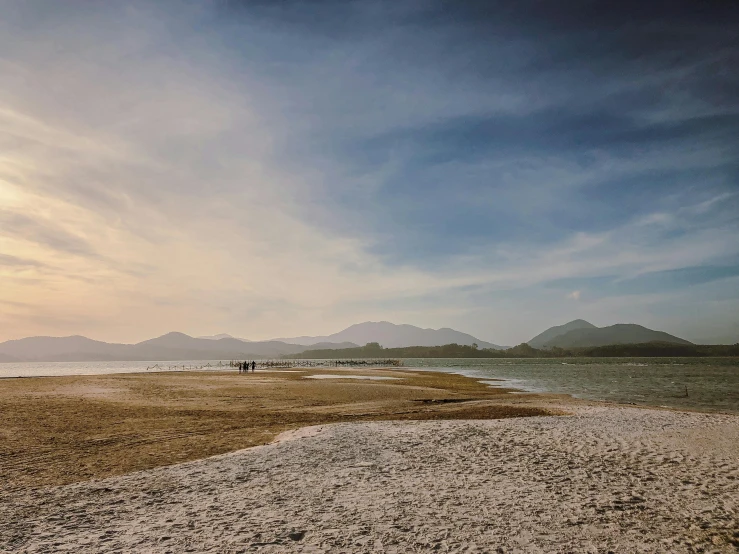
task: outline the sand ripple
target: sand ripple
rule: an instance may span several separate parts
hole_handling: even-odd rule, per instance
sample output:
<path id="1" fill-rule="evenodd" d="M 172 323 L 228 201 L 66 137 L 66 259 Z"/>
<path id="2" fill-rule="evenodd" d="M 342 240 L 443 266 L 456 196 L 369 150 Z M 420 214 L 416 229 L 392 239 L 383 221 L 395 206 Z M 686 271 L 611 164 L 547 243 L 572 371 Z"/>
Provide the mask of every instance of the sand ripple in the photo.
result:
<path id="1" fill-rule="evenodd" d="M 739 417 L 613 407 L 583 407 L 573 416 L 498 420 L 339 424 L 304 430 L 274 444 L 186 464 L 33 492 L 22 492 L 0 500 L 0 551 L 7 552 L 426 552 L 736 552 L 739 541 Z"/>

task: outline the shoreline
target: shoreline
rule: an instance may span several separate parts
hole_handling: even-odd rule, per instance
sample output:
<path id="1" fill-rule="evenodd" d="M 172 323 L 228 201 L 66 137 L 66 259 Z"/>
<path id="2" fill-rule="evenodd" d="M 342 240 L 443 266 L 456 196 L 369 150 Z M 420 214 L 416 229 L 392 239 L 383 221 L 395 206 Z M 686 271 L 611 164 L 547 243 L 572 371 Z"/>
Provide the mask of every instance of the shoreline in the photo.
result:
<path id="1" fill-rule="evenodd" d="M 657 404 L 610 400 L 602 398 L 589 398 L 573 392 L 559 392 L 543 390 L 532 390 L 515 387 L 497 387 L 493 385 L 488 385 L 492 388 L 508 394 L 566 396 L 575 401 L 601 403 L 623 406 L 673 410 L 695 413 L 705 413 L 735 415 L 739 415 L 739 411 L 726 410 L 721 408 L 674 406 Z M 486 385 L 493 380 L 503 383 L 519 380 L 506 378 L 494 378 L 469 375 L 464 368 L 454 371 L 445 371 L 452 368 L 433 368 L 413 366 L 403 367 L 381 368 L 328 367 L 322 368 L 294 368 L 282 370 L 269 368 L 258 370 L 256 374 L 262 374 L 284 372 L 316 371 L 320 369 L 344 371 L 359 371 L 370 370 L 432 372 L 459 376 L 474 380 Z M 106 373 L 75 374 L 63 375 L 34 375 L 0 376 L 0 382 L 24 379 L 47 379 L 76 377 L 86 378 L 127 375 L 133 375 L 204 374 L 232 374 L 233 369 L 218 368 L 209 370 L 197 369 L 151 371 L 147 370 Z"/>
<path id="2" fill-rule="evenodd" d="M 650 406 L 709 413 L 739 413 L 739 363 L 727 358 L 697 359 L 628 358 L 568 360 L 573 363 L 552 364 L 552 360 L 524 359 L 511 360 L 479 359 L 403 359 L 410 369 L 460 374 L 494 385 L 500 385 L 490 379 L 503 378 L 503 387 L 526 393 L 549 394 L 568 394 L 574 398 L 589 401 L 615 402 L 630 405 Z M 146 373 L 147 362 L 60 364 L 22 364 L 12 370 L 14 375 L 28 377 L 27 373 L 42 372 L 51 373 L 71 371 L 81 371 L 88 375 L 115 374 L 137 372 Z M 210 361 L 204 371 L 231 370 L 218 364 L 223 362 Z M 175 372 L 175 367 L 164 367 L 163 373 Z M 202 362 L 191 362 L 194 368 L 199 368 Z M 176 370 L 181 371 L 183 365 L 178 365 Z"/>

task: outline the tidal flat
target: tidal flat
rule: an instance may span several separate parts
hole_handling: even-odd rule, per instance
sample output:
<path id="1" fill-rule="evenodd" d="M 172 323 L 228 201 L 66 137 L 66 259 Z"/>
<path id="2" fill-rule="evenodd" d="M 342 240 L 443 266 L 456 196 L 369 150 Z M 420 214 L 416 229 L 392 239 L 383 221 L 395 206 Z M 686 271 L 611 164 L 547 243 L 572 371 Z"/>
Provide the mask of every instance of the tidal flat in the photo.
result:
<path id="1" fill-rule="evenodd" d="M 401 377 L 390 382 L 361 379 L 311 379 L 312 371 L 240 375 L 232 373 L 173 373 L 7 380 L 0 383 L 1 445 L 0 552 L 344 552 L 720 552 L 736 552 L 739 545 L 739 417 L 577 400 L 563 395 L 513 394 L 460 375 L 400 370 L 345 370 L 346 376 Z"/>
<path id="2" fill-rule="evenodd" d="M 329 423 L 397 419 L 481 419 L 551 414 L 547 409 L 531 405 L 535 394 L 520 399 L 463 376 L 432 372 L 385 370 L 331 370 L 347 378 L 313 379 L 326 373 L 322 370 L 256 372 L 242 375 L 235 372 L 160 372 L 0 380 L 0 491 L 28 487 L 67 484 L 86 479 L 106 477 L 206 457 L 270 442 L 279 433 L 304 426 Z"/>

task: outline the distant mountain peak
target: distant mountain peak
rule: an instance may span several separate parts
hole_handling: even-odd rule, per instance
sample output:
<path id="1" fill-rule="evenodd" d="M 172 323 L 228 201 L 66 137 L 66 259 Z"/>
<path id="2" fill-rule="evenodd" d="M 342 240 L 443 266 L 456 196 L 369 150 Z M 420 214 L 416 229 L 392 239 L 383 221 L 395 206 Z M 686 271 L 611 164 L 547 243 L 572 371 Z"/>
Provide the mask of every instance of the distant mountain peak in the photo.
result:
<path id="1" fill-rule="evenodd" d="M 173 337 L 179 337 L 194 338 L 184 333 L 175 331 L 173 331 L 156 338 Z"/>
<path id="2" fill-rule="evenodd" d="M 575 319 L 568 323 L 563 325 L 562 327 L 572 326 L 573 324 L 582 325 L 583 327 L 596 328 L 596 326 L 587 321 L 583 319 Z"/>
<path id="3" fill-rule="evenodd" d="M 576 319 L 565 324 L 557 326 L 551 327 L 528 341 L 528 344 L 532 347 L 537 348 L 541 348 L 548 342 L 559 336 L 563 335 L 570 331 L 578 329 L 594 329 L 598 327 L 582 319 Z"/>
<path id="4" fill-rule="evenodd" d="M 449 328 L 434 329 L 430 328 L 423 328 L 408 324 L 396 324 L 386 321 L 367 321 L 360 323 L 353 324 L 341 331 L 327 336 L 308 336 L 274 339 L 296 344 L 311 345 L 321 342 L 349 342 L 362 345 L 372 342 L 377 342 L 383 346 L 388 348 L 412 346 L 439 346 L 452 343 L 467 345 L 477 344 L 481 348 L 489 348 L 500 349 L 500 346 L 481 340 L 471 335 Z"/>

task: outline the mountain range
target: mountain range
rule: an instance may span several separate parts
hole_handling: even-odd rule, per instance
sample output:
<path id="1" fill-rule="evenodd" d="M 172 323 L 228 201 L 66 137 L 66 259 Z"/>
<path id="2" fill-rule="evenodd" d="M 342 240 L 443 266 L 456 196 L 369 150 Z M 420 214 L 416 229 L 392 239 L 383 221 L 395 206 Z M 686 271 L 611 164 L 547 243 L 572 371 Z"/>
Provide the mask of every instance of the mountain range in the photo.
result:
<path id="1" fill-rule="evenodd" d="M 23 361 L 136 361 L 189 360 L 224 360 L 253 358 L 257 359 L 274 358 L 287 354 L 296 354 L 307 350 L 331 348 L 337 349 L 355 347 L 354 343 L 319 343 L 309 346 L 290 344 L 278 341 L 247 342 L 232 338 L 224 338 L 215 340 L 196 338 L 180 333 L 174 332 L 135 344 L 116 344 L 92 340 L 81 336 L 59 337 L 33 337 L 0 343 L 0 362 Z"/>
<path id="2" fill-rule="evenodd" d="M 586 321 L 579 319 L 560 326 L 550 328 L 530 340 L 528 344 L 534 348 L 547 349 L 556 347 L 563 348 L 593 347 L 617 344 L 633 344 L 653 342 L 662 342 L 678 344 L 693 344 L 688 341 L 661 331 L 652 330 L 637 324 L 617 324 L 600 328 Z"/>
<path id="3" fill-rule="evenodd" d="M 59 337 L 32 337 L 0 343 L 0 362 L 27 361 L 131 361 L 255 359 L 272 358 L 313 350 L 352 348 L 372 342 L 377 342 L 387 347 L 408 346 L 438 346 L 451 343 L 470 345 L 476 343 L 482 348 L 501 348 L 454 329 L 424 329 L 410 325 L 397 325 L 387 322 L 367 322 L 352 326 L 338 333 L 324 337 L 299 337 L 295 339 L 277 339 L 265 341 L 251 341 L 236 338 L 226 334 L 195 338 L 182 333 L 174 332 L 135 344 L 119 344 L 97 341 L 81 336 Z"/>
<path id="4" fill-rule="evenodd" d="M 475 344 L 482 349 L 501 349 L 505 348 L 450 328 L 426 329 L 410 325 L 398 325 L 384 321 L 360 323 L 328 336 L 305 336 L 265 341 L 249 341 L 224 334 L 197 338 L 175 332 L 134 344 L 119 344 L 97 341 L 81 336 L 59 337 L 32 337 L 0 343 L 0 362 L 29 361 L 137 361 L 259 359 L 293 355 L 312 350 L 345 349 L 376 342 L 386 348 L 398 348 L 414 346 L 441 346 L 454 343 L 469 346 Z M 620 324 L 599 328 L 583 320 L 576 320 L 564 325 L 553 327 L 531 339 L 528 344 L 536 348 L 568 348 L 600 346 L 610 344 L 630 344 L 657 341 L 681 344 L 692 344 L 680 338 L 633 324 Z"/>
<path id="5" fill-rule="evenodd" d="M 471 335 L 449 328 L 433 329 L 404 324 L 395 324 L 385 321 L 379 322 L 366 322 L 353 325 L 337 333 L 326 336 L 305 336 L 273 339 L 293 344 L 312 345 L 321 342 L 351 342 L 362 346 L 371 342 L 377 342 L 385 348 L 391 348 L 413 346 L 440 346 L 454 343 L 462 345 L 469 345 L 476 344 L 481 348 L 501 349 L 505 348 L 479 339 Z"/>

